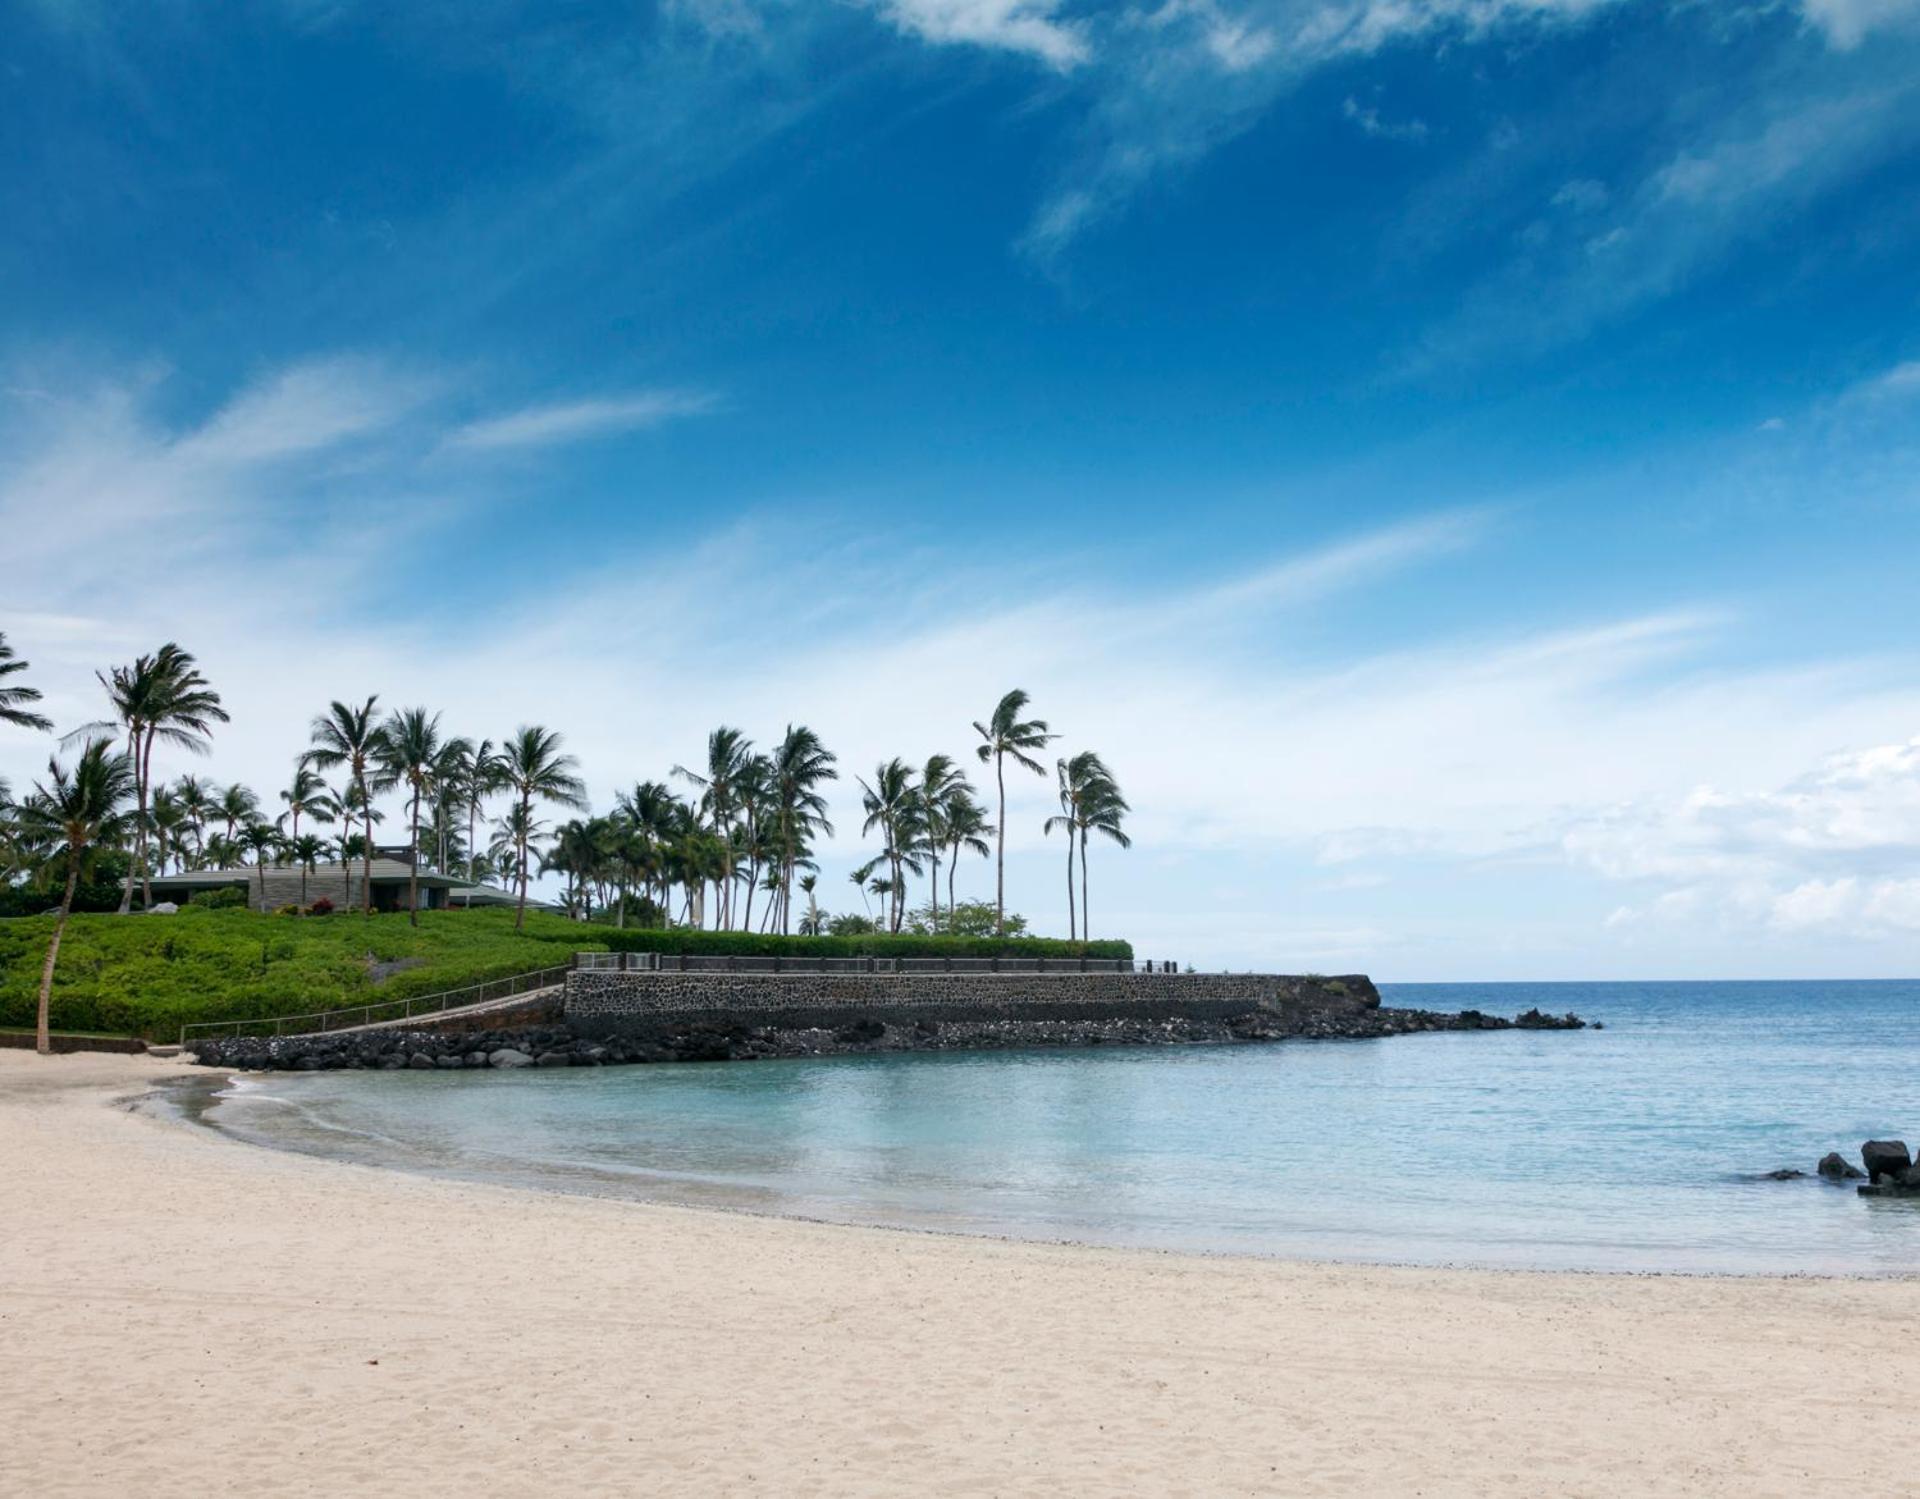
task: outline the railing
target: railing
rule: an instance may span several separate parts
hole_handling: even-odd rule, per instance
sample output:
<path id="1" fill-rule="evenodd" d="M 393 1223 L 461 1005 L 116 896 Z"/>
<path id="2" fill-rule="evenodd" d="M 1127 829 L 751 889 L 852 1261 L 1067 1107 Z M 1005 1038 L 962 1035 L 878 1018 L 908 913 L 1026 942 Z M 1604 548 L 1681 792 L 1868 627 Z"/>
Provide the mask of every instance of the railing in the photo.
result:
<path id="1" fill-rule="evenodd" d="M 218 1036 L 311 1034 L 374 1024 L 399 1021 L 512 997 L 562 984 L 569 969 L 564 965 L 420 996 L 382 1001 L 308 1014 L 195 1023 L 182 1026 L 180 1041 L 183 1047 L 192 1039 Z"/>
<path id="2" fill-rule="evenodd" d="M 987 957 L 983 958 L 907 958 L 696 955 L 647 952 L 617 953 L 577 952 L 574 965 L 581 971 L 789 974 L 830 973 L 856 974 L 1129 973 L 1135 971 L 1132 959 Z"/>

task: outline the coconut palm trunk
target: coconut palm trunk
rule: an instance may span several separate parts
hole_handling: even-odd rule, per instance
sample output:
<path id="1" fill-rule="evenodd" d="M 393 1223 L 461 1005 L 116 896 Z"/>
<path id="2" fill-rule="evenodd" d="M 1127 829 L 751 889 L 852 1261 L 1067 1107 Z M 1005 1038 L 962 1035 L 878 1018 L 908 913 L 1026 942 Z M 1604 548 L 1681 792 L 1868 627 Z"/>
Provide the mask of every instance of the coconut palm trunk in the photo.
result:
<path id="1" fill-rule="evenodd" d="M 79 864 L 78 854 L 70 850 L 67 875 L 62 902 L 43 964 L 38 997 L 36 1024 L 36 1051 L 42 1055 L 50 1055 L 52 1051 L 50 1036 L 50 1006 L 51 990 L 58 954 L 71 911 L 77 887 Z"/>

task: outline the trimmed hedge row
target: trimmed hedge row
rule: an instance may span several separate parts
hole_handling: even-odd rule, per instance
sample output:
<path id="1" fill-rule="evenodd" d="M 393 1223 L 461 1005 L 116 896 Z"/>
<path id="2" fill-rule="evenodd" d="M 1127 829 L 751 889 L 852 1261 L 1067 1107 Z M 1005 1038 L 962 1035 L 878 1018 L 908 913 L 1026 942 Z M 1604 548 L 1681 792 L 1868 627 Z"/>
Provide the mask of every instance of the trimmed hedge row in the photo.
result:
<path id="1" fill-rule="evenodd" d="M 593 940 L 581 944 L 582 951 L 601 946 L 612 951 L 697 955 L 822 957 L 959 958 L 1016 957 L 1132 959 L 1132 944 L 1119 940 L 1074 941 L 1031 937 L 983 938 L 939 935 L 883 934 L 807 937 L 685 929 L 616 928 L 596 925 L 574 925 L 573 930 Z"/>

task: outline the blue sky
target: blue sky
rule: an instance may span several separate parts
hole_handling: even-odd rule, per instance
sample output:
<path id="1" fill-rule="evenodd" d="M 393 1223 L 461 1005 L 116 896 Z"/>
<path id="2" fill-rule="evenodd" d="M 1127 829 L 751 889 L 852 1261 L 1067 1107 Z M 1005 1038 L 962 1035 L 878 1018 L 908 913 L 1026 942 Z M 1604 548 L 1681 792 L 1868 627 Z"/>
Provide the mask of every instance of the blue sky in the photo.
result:
<path id="1" fill-rule="evenodd" d="M 718 721 L 769 740 L 792 718 L 817 727 L 854 771 L 885 755 L 962 749 L 1001 689 L 1023 684 L 1073 747 L 1102 749 L 1136 801 L 1136 849 L 1094 859 L 1095 926 L 1184 960 L 1437 978 L 1920 972 L 1920 277 L 1920 4 L 1913 0 L 1293 0 L 1077 5 L 1046 0 L 712 1 L 551 7 L 284 0 L 247 9 L 17 1 L 0 12 L 0 533 L 13 560 L 0 617 L 63 722 L 92 716 L 90 668 L 175 636 L 199 654 L 237 712 L 210 771 L 277 787 L 310 713 L 332 695 L 426 702 L 477 734 L 538 718 L 568 733 L 597 796 L 690 757 Z M 1014 903 L 1047 929 L 1065 924 L 1043 782 L 1015 802 Z M 852 904 L 850 835 L 827 851 L 829 906 Z M 48 746 L 0 741 L 0 775 L 26 782 Z"/>

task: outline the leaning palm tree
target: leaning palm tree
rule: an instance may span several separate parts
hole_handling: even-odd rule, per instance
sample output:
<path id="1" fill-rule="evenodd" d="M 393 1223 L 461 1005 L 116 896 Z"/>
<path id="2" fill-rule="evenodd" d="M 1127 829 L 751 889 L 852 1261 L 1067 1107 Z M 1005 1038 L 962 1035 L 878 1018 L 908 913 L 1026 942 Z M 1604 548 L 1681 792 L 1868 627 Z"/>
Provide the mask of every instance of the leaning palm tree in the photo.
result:
<path id="1" fill-rule="evenodd" d="M 1115 817 L 1115 831 L 1108 835 L 1124 840 L 1124 835 L 1117 832 L 1117 819 L 1129 810 L 1100 755 L 1092 751 L 1083 751 L 1069 758 L 1063 757 L 1055 764 L 1061 813 L 1047 819 L 1043 829 L 1048 834 L 1064 829 L 1067 847 L 1067 884 L 1070 938 L 1077 935 L 1091 939 L 1083 918 L 1076 923 L 1075 868 L 1076 839 L 1079 841 L 1082 869 L 1082 917 L 1084 912 L 1084 852 L 1086 836 L 1097 808 Z"/>
<path id="2" fill-rule="evenodd" d="M 419 707 L 394 711 L 383 726 L 379 755 L 380 774 L 387 783 L 404 788 L 410 808 L 410 848 L 408 894 L 410 924 L 417 927 L 418 868 L 421 829 L 420 812 L 422 801 L 434 794 L 446 765 L 439 727 L 440 715 Z"/>
<path id="3" fill-rule="evenodd" d="M 348 793 L 357 803 L 356 809 L 365 819 L 365 837 L 363 845 L 363 912 L 371 918 L 371 858 L 373 846 L 373 792 L 383 747 L 383 731 L 376 718 L 377 693 L 357 707 L 336 700 L 310 724 L 311 746 L 306 755 L 307 762 L 325 770 L 343 766 L 348 774 Z M 343 863 L 343 882 L 347 887 L 350 908 L 350 878 Z"/>
<path id="4" fill-rule="evenodd" d="M 4 632 L 0 632 L 0 722 L 23 728 L 45 732 L 52 729 L 51 720 L 27 708 L 27 704 L 39 701 L 42 695 L 38 689 L 22 684 L 8 685 L 6 680 L 28 669 L 29 663 L 16 658 L 16 653 L 6 640 Z"/>
<path id="5" fill-rule="evenodd" d="M 1025 690 L 1015 689 L 1003 696 L 987 723 L 976 721 L 973 725 L 983 742 L 976 748 L 980 761 L 994 764 L 999 798 L 996 850 L 996 935 L 1004 934 L 1004 864 L 1006 821 L 1005 761 L 1008 757 L 1038 776 L 1045 774 L 1035 755 L 1057 736 L 1049 732 L 1047 721 L 1019 719 L 1031 700 Z"/>
<path id="6" fill-rule="evenodd" d="M 585 786 L 577 774 L 577 760 L 561 750 L 561 735 L 537 726 L 522 726 L 501 746 L 503 777 L 518 799 L 519 818 L 516 857 L 518 892 L 515 929 L 523 929 L 528 879 L 527 857 L 529 833 L 533 825 L 532 808 L 535 799 L 578 810 L 586 810 Z"/>
<path id="7" fill-rule="evenodd" d="M 709 829 L 724 841 L 728 836 L 754 761 L 751 741 L 738 729 L 723 725 L 709 733 L 705 766 L 698 772 L 676 764 L 671 772 L 701 790 L 700 809 L 706 816 Z M 731 875 L 724 876 L 724 886 L 716 888 L 716 924 L 722 928 L 730 924 L 729 898 L 732 882 Z"/>
<path id="8" fill-rule="evenodd" d="M 37 784 L 21 811 L 28 842 L 46 847 L 48 868 L 65 860 L 65 890 L 43 964 L 36 1021 L 36 1048 L 42 1055 L 51 1053 L 49 1021 L 51 992 L 59 951 L 82 870 L 101 846 L 119 841 L 129 829 L 129 801 L 136 785 L 132 756 L 112 753 L 108 740 L 96 738 L 84 747 L 71 769 L 50 759 L 48 780 Z"/>
<path id="9" fill-rule="evenodd" d="M 484 738 L 471 746 L 457 766 L 455 781 L 458 799 L 466 807 L 468 826 L 468 883 L 478 883 L 479 853 L 476 837 L 481 808 L 486 797 L 505 787 L 502 757 L 492 740 Z"/>

